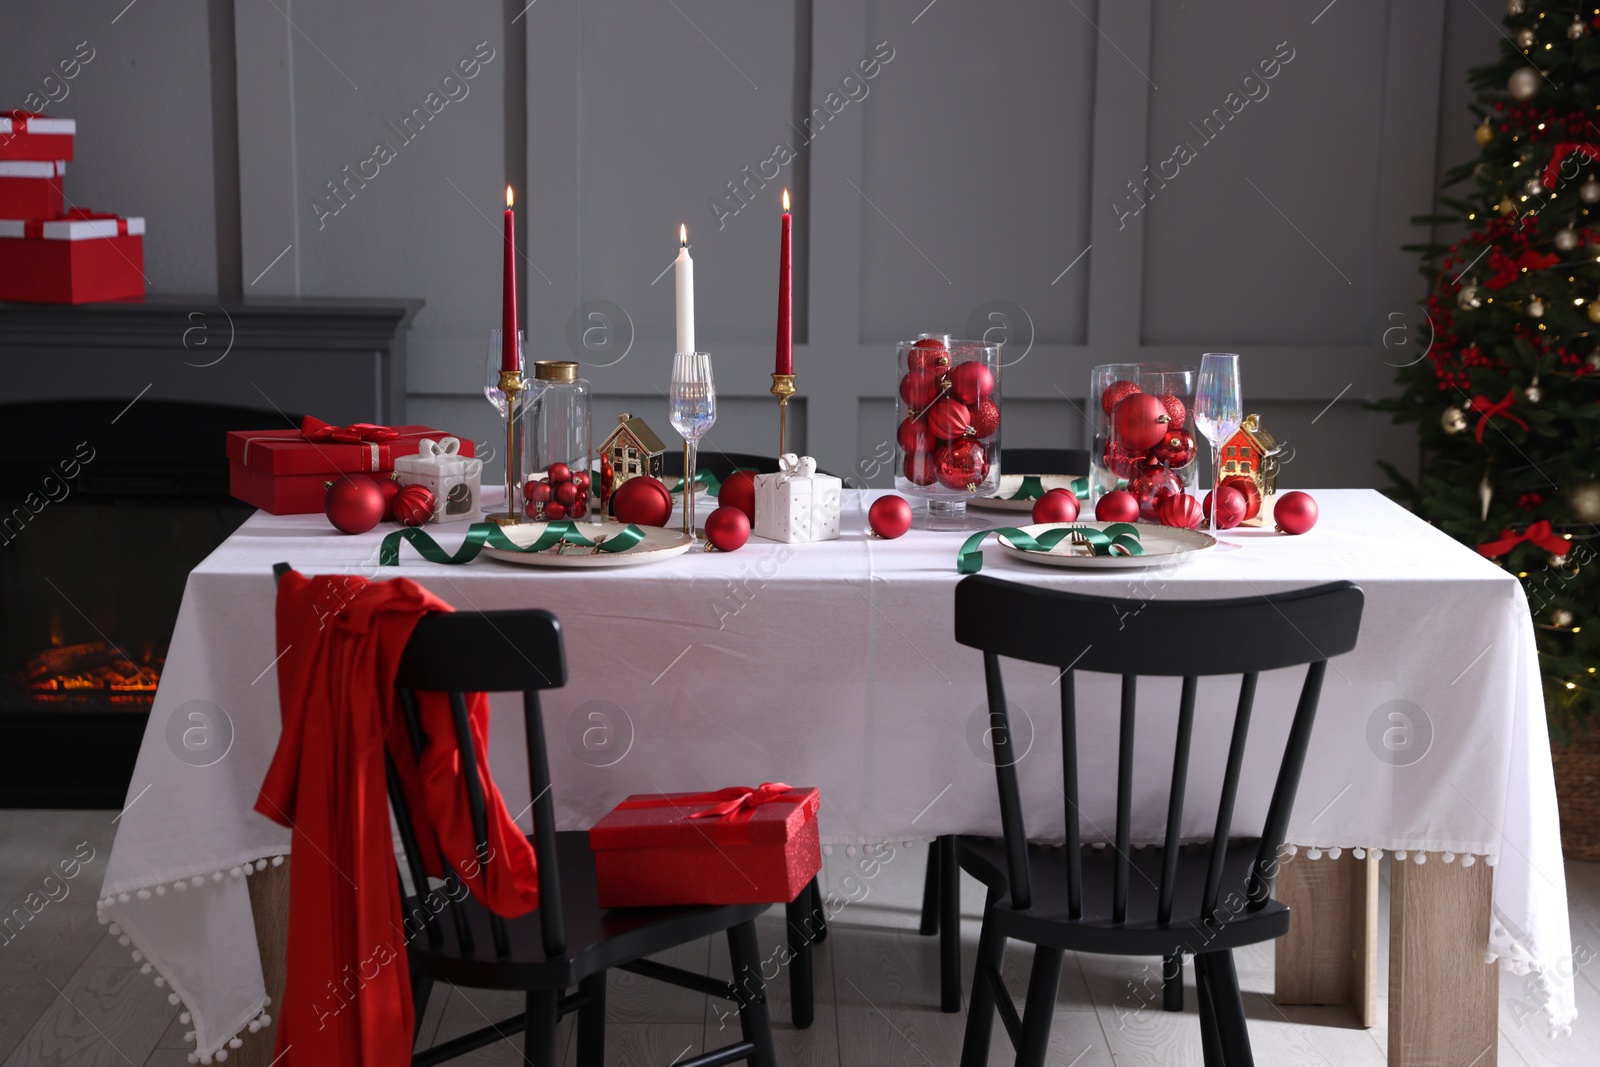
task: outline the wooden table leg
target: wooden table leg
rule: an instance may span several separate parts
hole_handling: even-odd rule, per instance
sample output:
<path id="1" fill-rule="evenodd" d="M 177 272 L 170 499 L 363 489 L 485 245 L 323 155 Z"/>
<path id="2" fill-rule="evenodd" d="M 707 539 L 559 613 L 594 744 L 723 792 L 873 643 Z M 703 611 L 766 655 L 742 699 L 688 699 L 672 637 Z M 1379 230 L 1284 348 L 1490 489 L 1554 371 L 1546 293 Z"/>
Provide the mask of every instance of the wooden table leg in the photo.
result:
<path id="1" fill-rule="evenodd" d="M 278 868 L 270 865 L 249 877 L 249 889 L 266 991 L 273 1001 L 267 1012 L 273 1019 L 273 1024 L 253 1034 L 247 1031 L 239 1035 L 243 1042 L 242 1048 L 231 1052 L 228 1063 L 234 1067 L 269 1067 L 273 1063 L 278 1014 L 281 1008 L 285 976 L 288 918 L 290 861 L 287 857 Z"/>
<path id="2" fill-rule="evenodd" d="M 1391 915 L 1388 1062 L 1392 1067 L 1496 1067 L 1498 1046 L 1498 964 L 1484 964 L 1491 913 L 1493 870 L 1481 861 L 1466 869 L 1458 862 L 1446 864 L 1433 854 L 1424 865 L 1396 859 L 1391 868 Z"/>
<path id="3" fill-rule="evenodd" d="M 1308 860 L 1301 854 L 1280 864 L 1276 897 L 1291 908 L 1290 932 L 1276 942 L 1276 982 L 1274 999 L 1277 1004 L 1347 1004 L 1353 1009 L 1358 1025 L 1369 1029 L 1377 1023 L 1377 951 L 1379 884 L 1379 861 L 1369 854 L 1359 859 L 1347 850 L 1337 859 Z"/>

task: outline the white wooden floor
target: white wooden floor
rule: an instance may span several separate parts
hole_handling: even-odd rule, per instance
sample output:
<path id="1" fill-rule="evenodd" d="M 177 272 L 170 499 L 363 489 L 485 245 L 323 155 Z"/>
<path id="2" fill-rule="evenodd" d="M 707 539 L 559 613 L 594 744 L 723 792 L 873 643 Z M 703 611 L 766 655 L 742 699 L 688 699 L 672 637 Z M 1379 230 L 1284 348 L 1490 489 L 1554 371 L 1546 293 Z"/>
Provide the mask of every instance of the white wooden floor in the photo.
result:
<path id="1" fill-rule="evenodd" d="M 177 1010 L 94 920 L 94 904 L 114 830 L 111 812 L 5 812 L 0 813 L 0 915 L 7 914 L 82 842 L 88 840 L 97 853 L 63 899 L 49 904 L 11 940 L 0 943 L 0 1067 L 179 1067 L 186 1064 Z M 897 848 L 863 871 L 861 857 L 836 848 L 825 862 L 825 890 L 843 904 L 835 919 L 834 935 L 817 949 L 816 1022 L 805 1032 L 789 1025 L 787 974 L 770 985 L 781 1065 L 956 1065 L 965 1016 L 939 1013 L 936 940 L 915 933 L 927 847 Z M 1178 1067 L 1202 1063 L 1191 970 L 1184 1014 L 1160 1011 L 1158 969 L 1144 959 L 1069 955 L 1055 1011 L 1050 1064 L 1062 1067 L 1101 1067 L 1109 1064 Z M 723 1043 L 738 1032 L 735 1019 L 719 1032 L 719 1013 L 705 997 L 617 973 L 608 986 L 608 1064 L 660 1067 Z M 1341 1009 L 1277 1008 L 1270 1000 L 1273 960 L 1270 945 L 1237 955 L 1257 1061 L 1264 1064 L 1383 1065 L 1384 1032 L 1354 1029 Z M 1502 976 L 1501 1065 L 1600 1065 L 1600 960 L 1579 972 L 1579 1020 L 1572 1037 L 1550 1041 L 1516 977 Z M 517 996 L 457 990 L 436 994 L 425 1018 L 424 1040 L 446 1039 L 521 1010 Z M 1600 864 L 1567 864 L 1574 941 L 1600 948 Z M 725 942 L 701 942 L 662 958 L 680 965 L 727 973 Z M 453 1062 L 478 1067 L 523 1064 L 517 1037 Z M 982 893 L 969 881 L 965 891 L 964 954 L 969 975 Z M 1005 968 L 1019 1002 L 1030 962 L 1026 950 L 1013 950 Z M 782 909 L 775 909 L 761 924 L 763 952 L 772 952 L 782 935 Z M 990 1062 L 1010 1064 L 1009 1047 L 998 1024 Z M 573 1063 L 572 1042 L 563 1037 L 565 1063 Z"/>

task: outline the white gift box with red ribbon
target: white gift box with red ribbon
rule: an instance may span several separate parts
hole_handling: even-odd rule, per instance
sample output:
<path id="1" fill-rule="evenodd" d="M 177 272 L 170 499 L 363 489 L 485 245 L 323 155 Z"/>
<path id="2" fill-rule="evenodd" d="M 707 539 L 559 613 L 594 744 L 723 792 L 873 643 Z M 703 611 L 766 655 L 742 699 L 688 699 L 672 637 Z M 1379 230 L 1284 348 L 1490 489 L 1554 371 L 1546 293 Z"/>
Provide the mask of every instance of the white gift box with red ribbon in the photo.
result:
<path id="1" fill-rule="evenodd" d="M 755 514 L 754 533 L 759 536 L 784 543 L 804 543 L 836 539 L 840 536 L 842 481 L 837 477 L 817 473 L 814 458 L 785 454 L 780 459 L 780 471 L 775 474 L 760 474 L 755 477 Z"/>
<path id="2" fill-rule="evenodd" d="M 423 439 L 415 455 L 398 457 L 394 460 L 395 477 L 403 485 L 417 484 L 425 486 L 433 493 L 435 500 L 434 512 L 428 522 L 443 523 L 462 521 L 477 521 L 481 516 L 481 484 L 482 460 L 460 455 L 460 441 L 454 437 L 444 437 L 438 441 Z"/>
<path id="3" fill-rule="evenodd" d="M 75 304 L 88 302 L 143 299 L 146 287 L 143 251 L 144 220 L 74 209 L 59 219 L 0 219 L 0 300 Z"/>
<path id="4" fill-rule="evenodd" d="M 23 110 L 0 111 L 0 160 L 72 160 L 76 124 L 74 119 L 54 118 Z"/>

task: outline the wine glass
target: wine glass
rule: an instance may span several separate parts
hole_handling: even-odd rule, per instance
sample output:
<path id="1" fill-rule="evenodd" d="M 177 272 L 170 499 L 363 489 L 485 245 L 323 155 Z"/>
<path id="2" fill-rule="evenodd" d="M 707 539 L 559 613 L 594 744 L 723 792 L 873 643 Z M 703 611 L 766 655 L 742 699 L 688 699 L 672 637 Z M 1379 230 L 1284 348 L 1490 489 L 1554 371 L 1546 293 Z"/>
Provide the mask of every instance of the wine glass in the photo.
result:
<path id="1" fill-rule="evenodd" d="M 669 417 L 671 424 L 685 440 L 684 487 L 684 512 L 686 532 L 695 538 L 695 496 L 694 487 L 698 442 L 709 430 L 716 420 L 716 398 L 709 353 L 676 353 L 674 359 L 669 400 Z"/>
<path id="2" fill-rule="evenodd" d="M 503 418 L 506 413 L 506 402 L 504 394 L 499 387 L 502 355 L 502 330 L 497 328 L 490 331 L 487 354 L 485 396 L 496 408 Z M 525 358 L 525 336 L 523 331 L 518 330 L 518 367 L 526 373 Z M 532 391 L 525 388 L 519 395 L 519 408 L 526 402 Z"/>
<path id="3" fill-rule="evenodd" d="M 1216 488 L 1220 483 L 1220 458 L 1222 445 L 1238 431 L 1243 418 L 1237 353 L 1207 353 L 1203 355 L 1195 404 L 1194 418 L 1196 427 L 1211 445 L 1213 491 L 1211 497 L 1210 529 L 1213 535 L 1217 532 L 1215 511 L 1217 498 Z"/>

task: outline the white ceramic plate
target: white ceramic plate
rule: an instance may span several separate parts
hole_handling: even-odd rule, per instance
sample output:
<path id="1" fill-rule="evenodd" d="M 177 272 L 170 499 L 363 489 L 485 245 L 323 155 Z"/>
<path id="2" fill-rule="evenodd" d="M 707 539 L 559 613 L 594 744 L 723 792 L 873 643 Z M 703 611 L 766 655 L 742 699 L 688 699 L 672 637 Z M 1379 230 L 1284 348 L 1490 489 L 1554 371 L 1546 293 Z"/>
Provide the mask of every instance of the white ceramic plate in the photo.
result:
<path id="1" fill-rule="evenodd" d="M 1034 563 L 1054 566 L 1089 569 L 1135 569 L 1186 563 L 1199 553 L 1213 549 L 1217 543 L 1213 537 L 1205 533 L 1152 524 L 1138 523 L 1137 527 L 1145 554 L 1140 556 L 1088 556 L 1074 554 L 1068 538 L 1048 552 L 1029 551 L 1017 548 L 1008 542 L 1003 535 L 997 535 L 1000 546 L 1008 555 Z M 1086 526 L 1102 530 L 1111 523 L 1091 522 L 1032 524 L 1017 528 L 1035 537 L 1044 532 L 1064 526 Z"/>
<path id="2" fill-rule="evenodd" d="M 1025 475 L 1012 475 L 1002 474 L 996 496 L 971 498 L 967 502 L 969 508 L 997 511 L 1019 511 L 1031 513 L 1035 500 L 1017 500 L 1005 499 L 1020 491 Z M 1073 477 L 1061 475 L 1033 475 L 1039 478 L 1045 491 L 1055 488 L 1072 490 Z M 1086 505 L 1081 500 L 1079 505 Z"/>
<path id="3" fill-rule="evenodd" d="M 486 546 L 481 554 L 506 562 L 533 566 L 578 568 L 627 566 L 660 561 L 682 554 L 692 546 L 692 539 L 680 530 L 645 526 L 640 526 L 646 537 L 631 549 L 617 553 L 595 552 L 592 547 L 575 546 L 559 554 L 553 549 L 535 553 L 517 553 Z M 530 522 L 501 528 L 507 538 L 520 546 L 532 544 L 544 533 L 547 523 Z M 580 524 L 582 533 L 592 541 L 618 534 L 625 528 L 625 524 L 607 521 L 600 524 Z"/>

